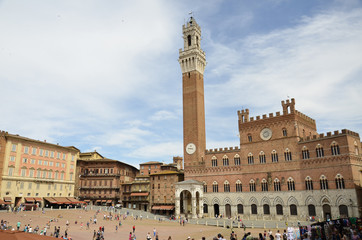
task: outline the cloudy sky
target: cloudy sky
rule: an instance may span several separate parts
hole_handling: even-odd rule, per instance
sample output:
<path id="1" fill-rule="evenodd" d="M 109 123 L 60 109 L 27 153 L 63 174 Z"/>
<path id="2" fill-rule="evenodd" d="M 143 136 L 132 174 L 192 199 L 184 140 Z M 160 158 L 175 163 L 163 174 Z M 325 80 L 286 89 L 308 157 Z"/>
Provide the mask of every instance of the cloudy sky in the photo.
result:
<path id="1" fill-rule="evenodd" d="M 96 150 L 106 157 L 123 161 L 138 167 L 139 163 L 152 160 L 170 162 L 173 156 L 182 156 L 182 98 L 181 71 L 177 60 L 179 48 L 183 47 L 182 26 L 188 18 L 191 10 L 202 31 L 202 47 L 205 52 L 208 64 L 204 74 L 207 148 L 238 146 L 237 111 L 249 107 L 251 117 L 281 110 L 280 102 L 289 96 L 296 98 L 296 108 L 316 120 L 318 131 L 322 133 L 346 128 L 362 134 L 362 1 L 305 0 L 301 1 L 275 0 L 248 1 L 236 0 L 203 1 L 137 0 L 132 1 L 110 0 L 51 0 L 0 0 L 0 82 L 1 102 L 0 129 L 15 134 L 68 146 L 74 145 L 84 152 Z"/>

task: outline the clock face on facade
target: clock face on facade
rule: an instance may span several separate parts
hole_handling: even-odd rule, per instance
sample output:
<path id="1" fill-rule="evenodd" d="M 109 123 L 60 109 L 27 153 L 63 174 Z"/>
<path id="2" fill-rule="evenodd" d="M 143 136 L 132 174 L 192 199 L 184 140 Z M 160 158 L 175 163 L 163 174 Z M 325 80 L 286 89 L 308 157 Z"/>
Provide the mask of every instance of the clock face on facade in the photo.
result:
<path id="1" fill-rule="evenodd" d="M 192 154 L 196 151 L 196 147 L 195 144 L 191 143 L 187 144 L 186 148 L 186 152 L 191 155 Z"/>
<path id="2" fill-rule="evenodd" d="M 261 139 L 265 140 L 269 140 L 272 136 L 272 132 L 271 129 L 267 128 L 264 128 L 260 133 L 260 135 Z"/>

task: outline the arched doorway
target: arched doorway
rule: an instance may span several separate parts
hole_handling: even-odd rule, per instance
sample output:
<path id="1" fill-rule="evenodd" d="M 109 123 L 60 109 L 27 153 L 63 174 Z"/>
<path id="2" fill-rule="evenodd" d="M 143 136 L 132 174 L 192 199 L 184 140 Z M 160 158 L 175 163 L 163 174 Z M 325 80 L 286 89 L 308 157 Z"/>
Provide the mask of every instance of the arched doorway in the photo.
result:
<path id="1" fill-rule="evenodd" d="M 339 208 L 340 218 L 348 218 L 348 207 L 345 205 L 340 205 Z"/>
<path id="2" fill-rule="evenodd" d="M 309 204 L 311 205 L 308 205 L 308 212 L 309 216 L 313 217 L 316 216 L 316 210 L 314 205 L 313 204 Z"/>
<path id="3" fill-rule="evenodd" d="M 257 205 L 256 204 L 252 204 L 251 207 L 251 214 L 257 214 Z"/>
<path id="4" fill-rule="evenodd" d="M 276 207 L 276 214 L 279 215 L 283 215 L 283 206 L 281 204 L 277 204 Z"/>
<path id="5" fill-rule="evenodd" d="M 205 214 L 209 213 L 208 212 L 208 205 L 204 203 L 203 206 L 204 215 Z"/>
<path id="6" fill-rule="evenodd" d="M 214 212 L 215 218 L 217 215 L 218 217 L 220 213 L 219 209 L 219 205 L 218 204 L 214 204 Z"/>
<path id="7" fill-rule="evenodd" d="M 323 209 L 324 219 L 326 220 L 330 220 L 332 217 L 331 213 L 331 209 L 330 205 L 326 204 L 323 205 Z"/>
<path id="8" fill-rule="evenodd" d="M 189 191 L 185 190 L 181 192 L 180 197 L 180 213 L 185 215 L 186 218 L 189 213 L 190 215 L 192 210 L 191 197 L 191 193 Z"/>
<path id="9" fill-rule="evenodd" d="M 232 217 L 231 216 L 231 205 L 230 204 L 226 204 L 225 207 L 225 216 L 228 218 Z"/>
<path id="10" fill-rule="evenodd" d="M 242 204 L 238 204 L 237 207 L 238 214 L 243 214 L 244 213 L 243 209 L 243 205 Z"/>

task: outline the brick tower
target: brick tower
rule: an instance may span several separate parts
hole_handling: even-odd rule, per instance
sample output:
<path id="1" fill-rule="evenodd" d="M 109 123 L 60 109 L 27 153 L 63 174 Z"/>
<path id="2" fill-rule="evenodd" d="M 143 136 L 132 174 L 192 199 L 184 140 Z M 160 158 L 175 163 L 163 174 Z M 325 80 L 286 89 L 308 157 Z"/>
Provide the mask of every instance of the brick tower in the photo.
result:
<path id="1" fill-rule="evenodd" d="M 206 63 L 205 53 L 202 50 L 200 46 L 201 36 L 201 28 L 191 16 L 186 25 L 183 25 L 183 29 L 184 49 L 179 49 L 179 62 L 182 70 L 183 88 L 183 118 L 184 152 L 184 167 L 186 172 L 192 167 L 203 165 L 206 145 L 205 128 L 204 92 L 204 86 L 203 75 Z"/>

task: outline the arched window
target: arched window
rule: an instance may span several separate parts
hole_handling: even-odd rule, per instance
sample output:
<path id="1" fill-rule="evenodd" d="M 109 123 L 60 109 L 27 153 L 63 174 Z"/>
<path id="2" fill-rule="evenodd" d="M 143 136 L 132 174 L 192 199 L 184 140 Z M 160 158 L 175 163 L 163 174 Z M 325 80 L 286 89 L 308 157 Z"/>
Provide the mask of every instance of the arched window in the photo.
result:
<path id="1" fill-rule="evenodd" d="M 290 177 L 290 179 L 289 177 L 287 183 L 288 187 L 288 191 L 295 191 L 295 183 L 293 179 L 293 178 Z"/>
<path id="2" fill-rule="evenodd" d="M 225 181 L 224 184 L 224 192 L 230 192 L 230 185 L 228 181 Z"/>
<path id="3" fill-rule="evenodd" d="M 287 133 L 287 129 L 283 128 L 282 131 L 282 133 L 284 137 L 288 136 Z"/>
<path id="4" fill-rule="evenodd" d="M 249 153 L 248 156 L 248 164 L 254 164 L 254 159 L 252 153 Z"/>
<path id="5" fill-rule="evenodd" d="M 272 163 L 273 162 L 278 162 L 278 155 L 276 151 L 274 149 L 271 154 Z"/>
<path id="6" fill-rule="evenodd" d="M 205 182 L 203 182 L 203 192 L 206 193 L 207 193 L 207 183 Z"/>
<path id="7" fill-rule="evenodd" d="M 241 164 L 240 157 L 237 153 L 234 157 L 234 164 L 236 165 L 240 165 Z"/>
<path id="8" fill-rule="evenodd" d="M 238 204 L 237 207 L 238 214 L 243 214 L 243 205 L 242 204 Z"/>
<path id="9" fill-rule="evenodd" d="M 345 205 L 340 205 L 339 208 L 340 217 L 343 218 L 348 218 L 348 207 Z"/>
<path id="10" fill-rule="evenodd" d="M 343 176 L 342 178 L 341 174 L 337 174 L 335 178 L 336 188 L 339 189 L 345 189 L 345 186 Z"/>
<path id="11" fill-rule="evenodd" d="M 268 191 L 268 184 L 266 180 L 264 178 L 261 182 L 261 185 L 262 191 Z"/>
<path id="12" fill-rule="evenodd" d="M 256 204 L 252 204 L 251 207 L 251 214 L 257 214 L 257 205 Z"/>
<path id="13" fill-rule="evenodd" d="M 309 216 L 316 216 L 316 210 L 314 205 L 310 204 L 309 206 L 308 204 L 308 212 Z"/>
<path id="14" fill-rule="evenodd" d="M 223 166 L 229 166 L 229 160 L 227 156 L 225 154 L 223 157 Z"/>
<path id="15" fill-rule="evenodd" d="M 313 182 L 311 178 L 312 177 L 307 176 L 305 180 L 306 190 L 313 190 Z"/>
<path id="16" fill-rule="evenodd" d="M 339 145 L 335 142 L 332 142 L 331 147 L 331 151 L 332 155 L 339 155 L 340 153 Z"/>
<path id="17" fill-rule="evenodd" d="M 215 180 L 213 183 L 213 192 L 218 192 L 218 184 Z"/>
<path id="18" fill-rule="evenodd" d="M 283 208 L 281 204 L 277 204 L 276 207 L 276 214 L 279 215 L 283 215 Z"/>
<path id="19" fill-rule="evenodd" d="M 270 213 L 270 208 L 268 204 L 264 204 L 263 207 L 263 211 L 265 215 L 269 215 Z"/>
<path id="20" fill-rule="evenodd" d="M 259 157 L 260 163 L 266 163 L 265 153 L 262 151 L 259 153 Z"/>
<path id="21" fill-rule="evenodd" d="M 290 207 L 290 215 L 297 215 L 297 206 L 295 204 L 291 204 Z"/>
<path id="22" fill-rule="evenodd" d="M 247 135 L 248 141 L 248 142 L 252 142 L 252 138 L 251 134 L 249 134 Z"/>
<path id="23" fill-rule="evenodd" d="M 320 178 L 320 186 L 321 190 L 327 190 L 328 188 L 328 183 L 327 179 L 323 174 Z"/>
<path id="24" fill-rule="evenodd" d="M 252 181 L 251 179 L 249 183 L 250 191 L 251 192 L 255 192 L 256 191 L 256 187 L 255 182 L 252 178 Z"/>
<path id="25" fill-rule="evenodd" d="M 309 159 L 310 158 L 309 151 L 305 145 L 302 150 L 302 159 Z"/>
<path id="26" fill-rule="evenodd" d="M 191 35 L 189 35 L 187 36 L 188 42 L 188 46 L 191 46 Z"/>
<path id="27" fill-rule="evenodd" d="M 291 161 L 292 159 L 292 155 L 289 149 L 287 149 L 289 148 L 285 149 L 284 155 L 285 159 L 285 161 Z"/>
<path id="28" fill-rule="evenodd" d="M 325 157 L 324 156 L 324 152 L 323 148 L 319 143 L 316 148 L 316 154 L 317 158 Z"/>
<path id="29" fill-rule="evenodd" d="M 212 167 L 217 167 L 217 160 L 216 156 L 213 156 L 211 162 L 212 160 Z"/>
<path id="30" fill-rule="evenodd" d="M 207 204 L 203 204 L 203 211 L 204 213 L 208 213 L 208 205 Z"/>
<path id="31" fill-rule="evenodd" d="M 359 155 L 359 150 L 358 145 L 356 141 L 354 141 L 355 151 L 355 155 Z"/>
<path id="32" fill-rule="evenodd" d="M 237 180 L 236 185 L 236 192 L 242 192 L 242 185 L 240 180 Z"/>
<path id="33" fill-rule="evenodd" d="M 281 191 L 281 185 L 279 179 L 276 178 L 274 181 L 274 191 Z"/>

